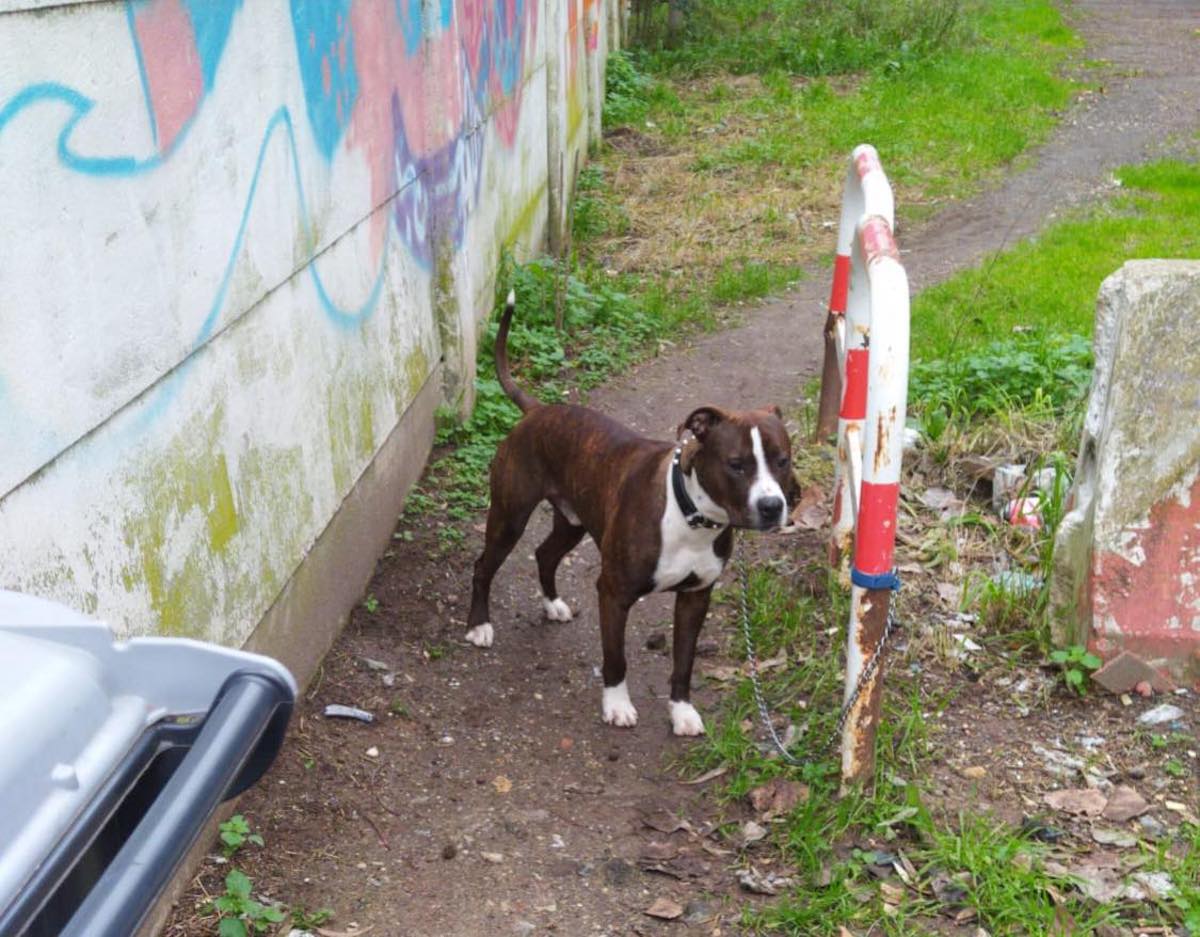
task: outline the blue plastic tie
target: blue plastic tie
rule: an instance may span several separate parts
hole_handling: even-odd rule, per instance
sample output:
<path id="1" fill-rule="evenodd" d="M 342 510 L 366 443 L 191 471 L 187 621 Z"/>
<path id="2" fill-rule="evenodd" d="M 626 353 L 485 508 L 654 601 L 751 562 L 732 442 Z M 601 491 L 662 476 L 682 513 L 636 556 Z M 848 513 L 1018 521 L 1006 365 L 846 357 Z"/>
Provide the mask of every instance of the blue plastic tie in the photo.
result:
<path id="1" fill-rule="evenodd" d="M 879 575 L 869 575 L 852 566 L 850 579 L 853 585 L 872 590 L 889 589 L 893 591 L 898 591 L 901 585 L 899 576 L 895 570 Z"/>

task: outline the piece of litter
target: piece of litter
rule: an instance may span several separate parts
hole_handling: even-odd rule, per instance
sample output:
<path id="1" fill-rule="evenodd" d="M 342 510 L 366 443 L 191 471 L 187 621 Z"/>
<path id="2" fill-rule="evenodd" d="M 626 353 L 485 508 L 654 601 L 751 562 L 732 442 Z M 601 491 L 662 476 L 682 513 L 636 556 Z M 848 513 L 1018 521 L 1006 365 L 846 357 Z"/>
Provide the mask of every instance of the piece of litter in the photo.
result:
<path id="1" fill-rule="evenodd" d="M 1184 715 L 1184 711 L 1180 707 L 1165 703 L 1144 712 L 1138 717 L 1137 722 L 1144 725 L 1157 725 L 1181 719 Z"/>
<path id="2" fill-rule="evenodd" d="M 775 895 L 792 885 L 795 880 L 791 877 L 779 875 L 773 872 L 761 873 L 752 869 L 742 869 L 737 874 L 739 884 L 748 891 L 759 894 L 770 895 Z"/>
<path id="3" fill-rule="evenodd" d="M 374 758 L 378 758 L 380 753 L 378 747 L 373 746 L 368 748 L 365 753 L 367 757 L 374 759 Z"/>
<path id="4" fill-rule="evenodd" d="M 368 669 L 376 671 L 388 671 L 391 669 L 389 665 L 382 661 L 365 657 L 359 658 Z"/>
<path id="5" fill-rule="evenodd" d="M 748 845 L 764 838 L 767 832 L 761 825 L 752 820 L 746 822 L 741 829 L 742 840 L 744 845 Z"/>
<path id="6" fill-rule="evenodd" d="M 370 713 L 364 710 L 354 707 L 338 704 L 327 704 L 323 711 L 324 716 L 331 718 L 343 718 L 356 720 L 366 723 L 370 723 L 374 721 L 374 716 Z"/>
<path id="7" fill-rule="evenodd" d="M 494 852 L 481 852 L 480 855 L 483 860 L 489 863 L 496 864 L 500 864 L 504 862 L 504 858 L 503 854 Z"/>

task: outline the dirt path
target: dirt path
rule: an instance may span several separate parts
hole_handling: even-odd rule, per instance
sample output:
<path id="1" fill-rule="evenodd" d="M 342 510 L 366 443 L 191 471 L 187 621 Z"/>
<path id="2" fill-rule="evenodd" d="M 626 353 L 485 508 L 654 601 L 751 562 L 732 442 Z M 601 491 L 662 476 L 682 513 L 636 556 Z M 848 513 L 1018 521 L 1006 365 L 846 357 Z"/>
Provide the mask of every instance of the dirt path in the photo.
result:
<path id="1" fill-rule="evenodd" d="M 720 809 L 697 788 L 680 785 L 663 765 L 688 746 L 670 737 L 665 702 L 669 661 L 665 652 L 645 649 L 647 636 L 670 628 L 670 599 L 659 595 L 642 602 L 630 621 L 630 689 L 642 719 L 636 730 L 614 730 L 599 721 L 599 645 L 593 584 L 599 568 L 594 545 L 585 542 L 559 574 L 563 593 L 577 614 L 567 626 L 543 621 L 531 552 L 548 529 L 548 517 L 540 513 L 498 578 L 492 604 L 498 625 L 495 647 L 484 652 L 461 643 L 477 531 L 458 555 L 438 559 L 432 534 L 420 533 L 381 560 L 371 590 L 381 605 L 374 614 L 359 609 L 300 706 L 289 741 L 270 775 L 241 804 L 268 845 L 242 859 L 258 891 L 289 903 L 336 908 L 335 929 L 371 925 L 375 937 L 426 937 L 556 933 L 570 937 L 658 933 L 668 926 L 641 914 L 656 896 L 670 894 L 687 903 L 689 923 L 669 925 L 675 933 L 730 933 L 740 900 L 726 858 L 694 847 L 672 860 L 674 876 L 648 873 L 638 866 L 648 846 L 670 810 L 701 824 Z M 900 232 L 913 285 L 923 287 L 1042 227 L 1049 217 L 1104 190 L 1111 168 L 1157 155 L 1200 127 L 1200 1 L 1123 3 L 1082 0 L 1072 8 L 1092 59 L 1108 59 L 1103 92 L 1084 96 L 1027 170 L 971 202 L 951 207 L 920 231 Z M 649 362 L 591 395 L 591 404 L 650 434 L 666 436 L 693 406 L 703 403 L 793 405 L 804 380 L 819 369 L 827 271 L 817 269 L 799 290 L 748 314 L 745 323 Z M 373 726 L 321 718 L 325 703 L 356 704 L 377 714 Z M 206 934 L 190 905 L 204 896 L 194 889 L 166 934 Z M 697 706 L 711 712 L 715 692 L 698 680 Z M 213 867 L 203 879 L 211 888 L 222 872 Z"/>

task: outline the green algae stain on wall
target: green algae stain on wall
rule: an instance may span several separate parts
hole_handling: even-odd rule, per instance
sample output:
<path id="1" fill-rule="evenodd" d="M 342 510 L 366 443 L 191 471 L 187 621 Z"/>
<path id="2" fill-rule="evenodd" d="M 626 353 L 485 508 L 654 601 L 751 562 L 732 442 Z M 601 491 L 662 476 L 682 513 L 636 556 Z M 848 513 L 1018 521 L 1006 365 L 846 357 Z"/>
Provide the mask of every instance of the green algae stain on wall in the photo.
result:
<path id="1" fill-rule="evenodd" d="M 141 509 L 125 520 L 124 541 L 135 563 L 122 569 L 121 580 L 128 591 L 145 588 L 161 634 L 207 637 L 214 603 L 210 571 L 214 558 L 225 552 L 242 528 L 225 455 L 216 448 L 224 413 L 219 406 L 210 416 L 189 421 L 190 430 L 177 435 L 166 456 L 130 481 Z M 182 545 L 197 522 L 206 535 L 198 539 L 192 532 L 190 545 Z"/>

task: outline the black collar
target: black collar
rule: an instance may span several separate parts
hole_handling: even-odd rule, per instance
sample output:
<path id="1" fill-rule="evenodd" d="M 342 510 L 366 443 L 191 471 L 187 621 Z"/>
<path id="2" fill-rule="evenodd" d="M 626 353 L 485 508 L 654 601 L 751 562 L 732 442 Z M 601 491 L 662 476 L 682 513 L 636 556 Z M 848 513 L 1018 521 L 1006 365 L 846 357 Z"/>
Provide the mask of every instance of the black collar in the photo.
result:
<path id="1" fill-rule="evenodd" d="M 671 471 L 671 481 L 675 498 L 688 526 L 693 529 L 700 527 L 716 530 L 722 529 L 729 525 L 716 522 L 702 514 L 688 494 L 684 482 L 684 475 L 680 464 L 681 448 L 677 447 L 674 452 Z"/>

